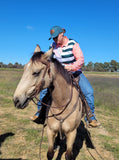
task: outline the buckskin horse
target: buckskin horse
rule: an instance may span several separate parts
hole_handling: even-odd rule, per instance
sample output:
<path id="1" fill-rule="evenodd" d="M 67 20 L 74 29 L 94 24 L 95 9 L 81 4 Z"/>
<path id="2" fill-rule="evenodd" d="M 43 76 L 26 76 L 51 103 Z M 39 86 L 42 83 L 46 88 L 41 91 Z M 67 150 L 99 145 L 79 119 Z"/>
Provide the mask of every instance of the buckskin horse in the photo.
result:
<path id="1" fill-rule="evenodd" d="M 38 44 L 35 49 L 34 53 L 30 60 L 24 67 L 24 71 L 21 79 L 15 91 L 13 98 L 14 103 L 17 108 L 23 109 L 27 106 L 28 106 L 30 100 L 31 100 L 39 94 L 41 90 L 46 89 L 44 88 L 49 88 L 52 99 L 52 101 L 50 107 L 47 107 L 46 116 L 47 129 L 48 145 L 48 149 L 47 156 L 48 160 L 52 160 L 54 155 L 54 143 L 56 135 L 60 132 L 61 133 L 65 134 L 66 138 L 66 143 L 67 147 L 65 155 L 65 159 L 68 160 L 73 160 L 73 154 L 72 150 L 76 135 L 77 129 L 81 121 L 82 113 L 82 102 L 79 96 L 79 93 L 76 88 L 72 83 L 72 80 L 70 75 L 69 74 L 59 62 L 55 59 L 51 58 L 52 52 L 53 50 L 51 49 L 45 53 L 40 50 L 40 46 Z"/>

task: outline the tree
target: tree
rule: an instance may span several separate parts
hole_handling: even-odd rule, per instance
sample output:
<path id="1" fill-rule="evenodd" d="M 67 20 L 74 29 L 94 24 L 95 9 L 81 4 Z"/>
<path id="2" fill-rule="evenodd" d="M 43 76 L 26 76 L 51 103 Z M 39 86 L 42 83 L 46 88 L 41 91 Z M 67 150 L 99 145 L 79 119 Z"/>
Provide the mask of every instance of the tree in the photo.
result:
<path id="1" fill-rule="evenodd" d="M 85 71 L 86 71 L 86 67 L 85 62 L 82 67 L 82 70 Z"/>
<path id="2" fill-rule="evenodd" d="M 117 71 L 118 67 L 118 63 L 114 60 L 111 60 L 110 65 L 111 71 L 114 72 L 112 71 Z"/>
<path id="3" fill-rule="evenodd" d="M 87 65 L 86 69 L 88 70 L 86 71 L 93 71 L 93 66 L 94 64 L 90 61 Z"/>
<path id="4" fill-rule="evenodd" d="M 105 72 L 110 71 L 110 63 L 108 62 L 104 62 L 104 70 L 107 71 Z"/>
<path id="5" fill-rule="evenodd" d="M 11 63 L 10 63 L 6 66 L 9 68 L 13 68 L 13 64 Z"/>
<path id="6" fill-rule="evenodd" d="M 0 64 L 0 68 L 3 68 L 4 65 L 1 61 Z"/>
<path id="7" fill-rule="evenodd" d="M 104 72 L 105 71 L 104 66 L 104 65 L 105 64 L 101 63 L 96 62 L 94 65 L 94 71 Z"/>
<path id="8" fill-rule="evenodd" d="M 18 63 L 16 62 L 13 66 L 13 68 L 18 68 Z"/>

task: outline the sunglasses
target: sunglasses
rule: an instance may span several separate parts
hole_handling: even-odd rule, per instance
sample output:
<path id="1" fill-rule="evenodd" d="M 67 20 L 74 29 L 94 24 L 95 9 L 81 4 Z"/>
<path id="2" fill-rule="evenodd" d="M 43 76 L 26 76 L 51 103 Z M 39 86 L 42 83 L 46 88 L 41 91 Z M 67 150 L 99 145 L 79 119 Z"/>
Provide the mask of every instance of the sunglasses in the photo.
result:
<path id="1" fill-rule="evenodd" d="M 52 39 L 54 40 L 55 41 L 56 41 L 58 37 L 58 36 Z"/>

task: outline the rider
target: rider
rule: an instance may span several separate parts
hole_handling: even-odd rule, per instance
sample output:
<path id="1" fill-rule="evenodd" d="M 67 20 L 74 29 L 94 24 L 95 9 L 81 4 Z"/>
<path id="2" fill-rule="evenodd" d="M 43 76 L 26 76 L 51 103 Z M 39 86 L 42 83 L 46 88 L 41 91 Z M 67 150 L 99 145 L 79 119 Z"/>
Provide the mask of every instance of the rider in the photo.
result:
<path id="1" fill-rule="evenodd" d="M 81 68 L 84 63 L 84 57 L 81 49 L 79 45 L 75 40 L 71 39 L 68 39 L 65 35 L 64 37 L 65 29 L 63 29 L 59 26 L 53 26 L 50 31 L 51 36 L 48 40 L 53 39 L 54 42 L 51 44 L 50 48 L 53 47 L 53 58 L 55 58 L 63 65 L 66 70 L 71 72 L 76 75 L 79 76 L 80 80 L 79 81 L 79 85 L 85 97 L 93 115 L 90 119 L 93 121 L 89 122 L 85 116 L 85 121 L 87 122 L 89 126 L 96 127 L 100 126 L 100 124 L 96 119 L 94 111 L 95 111 L 93 89 L 87 78 L 86 78 L 82 72 Z M 42 95 L 46 95 L 47 91 L 47 89 L 40 91 L 40 98 L 41 102 L 44 96 Z M 35 122 L 39 115 L 39 112 L 37 112 L 31 119 Z M 39 109 L 41 108 L 41 104 L 39 101 L 38 108 Z"/>

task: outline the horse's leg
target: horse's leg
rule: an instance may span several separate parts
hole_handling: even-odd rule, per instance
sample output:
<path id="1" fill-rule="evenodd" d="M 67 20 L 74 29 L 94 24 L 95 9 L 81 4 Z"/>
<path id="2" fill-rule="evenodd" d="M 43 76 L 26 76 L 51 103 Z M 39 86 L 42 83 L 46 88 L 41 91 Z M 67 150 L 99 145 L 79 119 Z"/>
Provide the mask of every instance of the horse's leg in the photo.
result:
<path id="1" fill-rule="evenodd" d="M 54 132 L 51 130 L 50 129 L 47 125 L 47 129 L 48 143 L 48 149 L 47 156 L 48 160 L 52 160 L 52 159 L 54 155 L 54 142 L 55 136 L 55 132 Z"/>
<path id="2" fill-rule="evenodd" d="M 65 154 L 65 159 L 68 160 L 73 160 L 73 151 L 72 153 L 73 145 L 75 140 L 76 134 L 76 129 L 74 130 L 73 131 L 68 133 L 67 135 L 66 133 L 67 141 L 67 150 Z"/>

